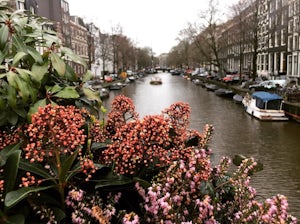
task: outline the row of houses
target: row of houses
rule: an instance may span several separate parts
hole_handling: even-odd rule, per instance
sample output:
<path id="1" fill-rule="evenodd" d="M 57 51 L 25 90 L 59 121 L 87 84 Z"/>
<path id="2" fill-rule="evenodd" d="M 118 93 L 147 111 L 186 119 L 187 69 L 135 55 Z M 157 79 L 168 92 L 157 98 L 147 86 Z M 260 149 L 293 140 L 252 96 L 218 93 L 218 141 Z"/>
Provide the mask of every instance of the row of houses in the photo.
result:
<path id="1" fill-rule="evenodd" d="M 254 71 L 259 76 L 264 76 L 268 78 L 287 78 L 296 80 L 300 79 L 300 0 L 249 0 L 250 6 L 246 7 L 230 20 L 219 26 L 218 37 L 219 43 L 223 43 L 219 53 L 219 58 L 224 70 L 229 71 Z M 95 40 L 99 35 L 100 31 L 93 23 L 85 24 L 82 18 L 70 15 L 68 0 L 9 0 L 18 9 L 23 9 L 40 16 L 45 17 L 52 21 L 55 30 L 62 41 L 63 45 L 72 49 L 75 53 L 83 58 L 88 62 L 89 68 L 95 75 L 101 74 L 100 59 L 95 56 L 96 49 Z M 80 74 L 84 72 L 83 67 L 75 64 L 73 66 L 76 72 Z"/>
<path id="2" fill-rule="evenodd" d="M 225 43 L 220 51 L 219 57 L 224 69 L 228 71 L 248 71 L 250 72 L 255 71 L 258 76 L 264 76 L 268 78 L 286 78 L 292 80 L 300 81 L 300 0 L 253 0 L 251 4 L 225 23 L 221 25 L 218 33 L 219 43 Z"/>
<path id="3" fill-rule="evenodd" d="M 76 54 L 82 58 L 86 61 L 88 65 L 88 69 L 90 69 L 95 76 L 100 76 L 101 72 L 100 62 L 101 58 L 96 58 L 95 53 L 95 46 L 96 38 L 98 38 L 100 33 L 99 29 L 95 24 L 91 23 L 85 23 L 82 18 L 70 14 L 68 0 L 10 0 L 9 2 L 12 7 L 16 9 L 26 10 L 26 11 L 39 16 L 46 18 L 51 21 L 53 25 L 52 29 L 55 30 L 60 40 L 62 45 L 71 49 Z M 85 72 L 85 68 L 82 65 L 73 63 L 72 66 L 77 74 L 82 74 Z M 105 66 L 109 66 L 109 64 Z"/>

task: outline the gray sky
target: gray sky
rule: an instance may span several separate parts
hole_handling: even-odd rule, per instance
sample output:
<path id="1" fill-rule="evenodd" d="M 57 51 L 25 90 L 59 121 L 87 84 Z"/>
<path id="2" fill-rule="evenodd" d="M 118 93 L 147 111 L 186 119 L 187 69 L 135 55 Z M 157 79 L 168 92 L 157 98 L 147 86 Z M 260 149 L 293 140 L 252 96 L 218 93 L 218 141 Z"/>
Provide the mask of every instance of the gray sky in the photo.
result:
<path id="1" fill-rule="evenodd" d="M 129 38 L 139 47 L 151 47 L 156 55 L 169 52 L 172 47 L 178 44 L 176 40 L 180 31 L 181 30 L 187 27 L 188 22 L 193 23 L 199 20 L 199 11 L 208 8 L 208 0 L 137 0 L 68 0 L 71 15 L 76 15 L 81 17 L 87 22 L 93 22 L 100 28 L 101 32 L 107 33 L 111 33 L 111 29 L 117 25 L 121 26 L 123 30 L 123 34 Z M 238 2 L 238 0 L 219 0 L 220 9 L 228 14 L 228 7 Z"/>

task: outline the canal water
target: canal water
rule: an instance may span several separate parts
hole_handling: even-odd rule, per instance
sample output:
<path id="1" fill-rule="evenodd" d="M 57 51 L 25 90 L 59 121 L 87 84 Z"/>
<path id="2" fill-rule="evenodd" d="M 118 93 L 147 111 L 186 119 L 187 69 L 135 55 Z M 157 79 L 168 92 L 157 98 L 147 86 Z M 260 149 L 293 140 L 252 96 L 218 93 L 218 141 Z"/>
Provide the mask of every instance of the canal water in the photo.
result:
<path id="1" fill-rule="evenodd" d="M 292 121 L 284 122 L 263 122 L 250 117 L 243 109 L 242 105 L 235 103 L 233 100 L 220 97 L 200 86 L 196 85 L 180 76 L 173 76 L 168 73 L 159 73 L 141 78 L 118 91 L 111 91 L 109 99 L 104 101 L 104 105 L 109 111 L 111 100 L 117 95 L 121 94 L 131 98 L 134 102 L 137 111 L 141 118 L 147 115 L 158 114 L 173 103 L 181 101 L 189 104 L 191 108 L 191 121 L 190 128 L 202 131 L 205 124 L 212 124 L 214 127 L 214 133 L 210 147 L 214 153 L 216 160 L 226 155 L 232 157 L 237 154 L 242 154 L 248 157 L 253 157 L 263 163 L 264 169 L 251 177 L 251 186 L 255 187 L 259 196 L 269 198 L 278 194 L 287 195 L 290 213 L 300 219 L 300 124 Z M 149 85 L 150 79 L 154 75 L 162 78 L 163 85 Z"/>

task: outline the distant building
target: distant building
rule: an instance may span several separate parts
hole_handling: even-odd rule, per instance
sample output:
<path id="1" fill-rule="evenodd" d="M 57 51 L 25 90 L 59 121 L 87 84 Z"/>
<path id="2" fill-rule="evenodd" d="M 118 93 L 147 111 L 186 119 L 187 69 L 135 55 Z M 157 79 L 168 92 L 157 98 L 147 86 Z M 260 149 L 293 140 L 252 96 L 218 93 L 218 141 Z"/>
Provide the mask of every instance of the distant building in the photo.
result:
<path id="1" fill-rule="evenodd" d="M 11 0 L 7 3 L 9 3 L 9 6 L 15 9 L 21 10 L 25 10 L 33 14 L 36 14 L 38 9 L 38 5 L 36 1 L 37 0 Z"/>
<path id="2" fill-rule="evenodd" d="M 40 16 L 45 17 L 52 21 L 54 24 L 54 28 L 58 35 L 58 37 L 62 40 L 62 44 L 67 47 L 71 48 L 71 40 L 70 23 L 69 4 L 67 0 L 34 0 L 37 2 L 38 6 L 38 10 L 37 14 Z"/>
<path id="3" fill-rule="evenodd" d="M 70 28 L 72 37 L 71 42 L 71 48 L 74 52 L 76 54 L 82 58 L 88 63 L 89 61 L 89 50 L 88 43 L 89 33 L 84 22 L 83 23 L 83 19 L 77 16 L 71 16 L 70 23 Z M 85 72 L 86 72 L 83 66 L 79 64 L 73 63 L 72 66 L 76 73 L 80 75 L 81 75 Z"/>

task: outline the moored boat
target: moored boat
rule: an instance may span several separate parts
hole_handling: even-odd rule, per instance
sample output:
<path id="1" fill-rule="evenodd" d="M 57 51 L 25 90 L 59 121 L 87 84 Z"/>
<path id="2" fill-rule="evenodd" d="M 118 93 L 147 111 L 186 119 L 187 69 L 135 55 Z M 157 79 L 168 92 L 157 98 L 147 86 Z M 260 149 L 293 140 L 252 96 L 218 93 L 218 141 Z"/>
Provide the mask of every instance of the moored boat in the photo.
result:
<path id="1" fill-rule="evenodd" d="M 154 85 L 158 85 L 162 84 L 162 79 L 159 77 L 155 77 L 157 76 L 153 77 L 152 77 L 150 81 L 150 84 Z"/>
<path id="2" fill-rule="evenodd" d="M 211 84 L 207 83 L 206 82 L 205 87 L 208 91 L 214 91 L 218 89 L 218 86 L 214 84 Z"/>
<path id="3" fill-rule="evenodd" d="M 234 92 L 233 91 L 228 89 L 221 88 L 219 89 L 218 89 L 214 91 L 217 96 L 232 98 L 234 96 Z"/>
<path id="4" fill-rule="evenodd" d="M 120 82 L 116 82 L 118 83 L 113 83 L 110 85 L 109 86 L 109 90 L 119 90 L 121 89 L 126 85 Z"/>
<path id="5" fill-rule="evenodd" d="M 241 104 L 243 100 L 243 96 L 238 94 L 235 94 L 233 97 L 234 102 L 239 103 Z"/>
<path id="6" fill-rule="evenodd" d="M 110 93 L 108 88 L 102 88 L 98 91 L 100 92 L 100 97 L 102 100 L 108 98 Z"/>
<path id="7" fill-rule="evenodd" d="M 258 91 L 251 94 L 252 95 L 246 94 L 244 97 L 242 102 L 244 106 L 246 112 L 252 116 L 259 119 L 259 120 L 274 121 L 284 121 L 288 120 L 288 117 L 284 115 L 286 114 L 282 108 L 282 97 L 276 94 L 263 91 Z"/>

